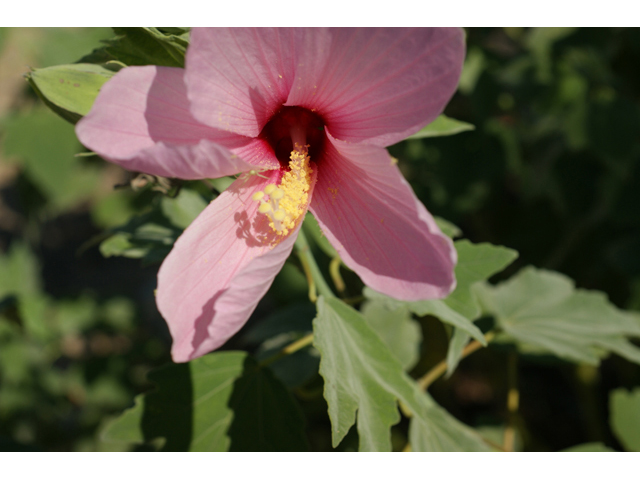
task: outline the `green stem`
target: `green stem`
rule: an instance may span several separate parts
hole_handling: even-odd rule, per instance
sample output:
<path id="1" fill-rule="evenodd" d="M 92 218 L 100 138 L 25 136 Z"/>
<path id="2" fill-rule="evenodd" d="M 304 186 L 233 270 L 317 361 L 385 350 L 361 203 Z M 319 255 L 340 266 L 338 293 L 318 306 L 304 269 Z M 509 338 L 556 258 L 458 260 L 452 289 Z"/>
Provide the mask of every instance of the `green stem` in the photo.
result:
<path id="1" fill-rule="evenodd" d="M 285 347 L 275 354 L 267 358 L 258 364 L 263 367 L 269 365 L 274 362 L 286 356 L 294 353 L 309 345 L 313 342 L 313 333 L 310 333 L 305 336 L 293 342 Z"/>
<path id="2" fill-rule="evenodd" d="M 519 393 L 517 381 L 518 371 L 517 363 L 518 357 L 516 351 L 511 351 L 508 356 L 507 363 L 508 389 L 507 401 L 508 421 L 503 437 L 503 449 L 508 452 L 513 452 L 515 445 L 515 427 L 519 405 Z"/>
<path id="3" fill-rule="evenodd" d="M 447 363 L 445 358 L 417 381 L 422 390 L 427 390 L 430 385 L 447 371 Z M 472 353 L 480 349 L 483 345 L 478 341 L 474 340 L 467 345 L 463 350 L 461 357 L 463 359 Z M 491 342 L 491 341 L 495 336 L 495 331 L 490 331 L 484 336 L 487 343 Z"/>
<path id="4" fill-rule="evenodd" d="M 300 230 L 295 245 L 297 255 L 309 280 L 309 285 L 317 288 L 320 294 L 326 297 L 335 297 L 335 296 L 323 277 L 317 264 L 312 254 L 307 240 L 301 228 Z M 312 292 L 310 287 L 310 299 L 312 296 Z"/>
<path id="5" fill-rule="evenodd" d="M 329 268 L 330 274 L 334 284 L 340 295 L 343 295 L 346 288 L 345 284 L 340 274 L 340 268 L 341 260 L 338 255 L 331 260 Z"/>

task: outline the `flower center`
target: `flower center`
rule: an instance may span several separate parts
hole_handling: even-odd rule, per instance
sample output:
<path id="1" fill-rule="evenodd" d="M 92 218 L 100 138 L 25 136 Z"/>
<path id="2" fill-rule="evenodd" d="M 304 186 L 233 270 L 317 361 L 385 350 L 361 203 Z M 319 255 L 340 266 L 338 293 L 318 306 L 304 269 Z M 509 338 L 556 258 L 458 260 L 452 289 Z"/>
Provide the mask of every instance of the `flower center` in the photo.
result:
<path id="1" fill-rule="evenodd" d="M 321 117 L 315 113 L 302 107 L 290 107 L 284 106 L 276 113 L 264 127 L 260 135 L 272 148 L 276 157 L 284 166 L 288 165 L 295 142 L 302 146 L 309 144 L 308 153 L 311 158 L 317 161 L 321 156 L 325 140 L 324 127 L 325 123 Z"/>
<path id="2" fill-rule="evenodd" d="M 312 155 L 316 158 L 321 155 L 324 139 L 324 124 L 319 116 L 305 109 L 298 107 L 283 107 L 265 126 L 260 136 L 270 144 L 278 160 L 283 164 L 282 168 L 285 172 L 281 177 L 278 184 L 268 184 L 263 191 L 256 192 L 251 199 L 260 202 L 258 212 L 267 216 L 270 221 L 269 225 L 278 235 L 287 236 L 306 212 L 309 201 L 313 170 L 310 164 Z"/>
<path id="3" fill-rule="evenodd" d="M 298 220 L 303 216 L 306 211 L 309 200 L 309 192 L 311 187 L 312 171 L 307 146 L 301 146 L 296 143 L 294 149 L 291 153 L 289 165 L 290 170 L 283 175 L 279 185 L 268 184 L 263 191 L 256 192 L 251 198 L 255 201 L 259 201 L 260 205 L 258 209 L 259 213 L 267 215 L 271 221 L 268 225 L 279 235 L 286 236 L 296 225 Z"/>

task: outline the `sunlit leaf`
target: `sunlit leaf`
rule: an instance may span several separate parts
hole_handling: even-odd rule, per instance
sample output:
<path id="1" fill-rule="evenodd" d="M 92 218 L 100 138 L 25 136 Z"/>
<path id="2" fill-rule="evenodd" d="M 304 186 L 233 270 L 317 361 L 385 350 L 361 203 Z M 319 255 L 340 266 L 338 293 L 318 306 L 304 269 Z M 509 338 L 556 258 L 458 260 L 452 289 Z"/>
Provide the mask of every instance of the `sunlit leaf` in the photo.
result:
<path id="1" fill-rule="evenodd" d="M 391 449 L 390 427 L 400 420 L 397 401 L 401 401 L 413 414 L 412 427 L 417 449 L 486 450 L 486 446 L 473 431 L 456 420 L 434 403 L 429 396 L 418 389 L 416 383 L 404 373 L 402 365 L 393 355 L 382 340 L 368 325 L 361 314 L 337 299 L 320 297 L 317 303 L 318 315 L 314 321 L 314 344 L 321 353 L 320 372 L 325 381 L 324 394 L 328 404 L 332 428 L 332 442 L 335 448 L 356 421 L 361 451 L 387 451 Z"/>
<path id="2" fill-rule="evenodd" d="M 407 138 L 407 140 L 454 135 L 462 132 L 475 130 L 475 126 L 471 124 L 450 118 L 444 115 L 440 115 L 431 123 L 419 131 Z"/>
<path id="3" fill-rule="evenodd" d="M 550 353 L 570 361 L 597 365 L 602 357 L 610 350 L 631 361 L 640 363 L 640 350 L 627 340 L 627 336 L 640 337 L 640 320 L 636 314 L 619 310 L 611 304 L 603 293 L 576 289 L 571 279 L 561 274 L 528 267 L 520 271 L 517 275 L 495 287 L 483 284 L 476 289 L 487 312 L 494 316 L 505 337 L 523 345 L 532 345 L 540 351 Z"/>
<path id="4" fill-rule="evenodd" d="M 195 359 L 187 364 L 175 364 L 164 367 L 150 374 L 150 379 L 157 384 L 157 390 L 137 397 L 135 406 L 107 426 L 102 435 L 104 442 L 137 444 L 152 443 L 165 451 L 297 451 L 307 449 L 301 414 L 292 397 L 280 382 L 276 380 L 268 369 L 262 368 L 244 352 L 219 352 Z"/>
<path id="5" fill-rule="evenodd" d="M 446 235 L 451 238 L 455 238 L 462 235 L 461 229 L 454 224 L 443 218 L 439 217 L 433 217 L 436 223 L 442 232 Z"/>
<path id="6" fill-rule="evenodd" d="M 640 388 L 636 388 L 632 391 L 628 391 L 624 389 L 617 389 L 610 393 L 610 425 L 617 438 L 627 451 L 640 452 Z"/>
<path id="7" fill-rule="evenodd" d="M 103 84 L 113 76 L 115 72 L 101 65 L 87 64 L 72 64 L 70 65 L 62 65 L 33 70 L 27 76 L 27 80 L 38 94 L 53 111 L 67 120 L 74 123 L 89 112 Z"/>

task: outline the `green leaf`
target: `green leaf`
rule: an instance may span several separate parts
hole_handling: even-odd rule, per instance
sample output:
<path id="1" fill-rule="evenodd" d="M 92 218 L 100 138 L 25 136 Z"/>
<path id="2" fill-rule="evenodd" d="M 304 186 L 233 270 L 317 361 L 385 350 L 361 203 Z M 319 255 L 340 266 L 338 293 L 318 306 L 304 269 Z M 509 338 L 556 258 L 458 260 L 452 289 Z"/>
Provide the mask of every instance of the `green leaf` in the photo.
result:
<path id="1" fill-rule="evenodd" d="M 391 307 L 405 305 L 414 313 L 421 316 L 426 315 L 434 315 L 444 322 L 459 328 L 486 345 L 482 332 L 471 322 L 480 316 L 480 307 L 471 288 L 475 284 L 489 277 L 503 269 L 517 257 L 517 252 L 506 247 L 494 246 L 488 243 L 480 244 L 473 244 L 467 240 L 455 241 L 455 245 L 458 255 L 458 262 L 455 268 L 457 286 L 453 293 L 443 300 L 429 300 L 410 302 L 402 302 L 383 295 L 374 291 L 367 287 L 364 290 L 365 297 L 372 299 L 385 299 Z"/>
<path id="2" fill-rule="evenodd" d="M 405 370 L 409 370 L 419 361 L 420 347 L 422 339 L 422 334 L 419 324 L 414 320 L 408 308 L 404 307 L 390 309 L 385 301 L 375 300 L 368 300 L 361 306 L 361 313 L 369 325 L 385 343 L 391 352 L 400 362 Z"/>
<path id="3" fill-rule="evenodd" d="M 320 373 L 325 380 L 324 395 L 327 400 L 332 427 L 332 441 L 334 448 L 340 443 L 356 420 L 356 412 L 361 451 L 387 451 L 391 449 L 390 427 L 400 420 L 396 401 L 400 401 L 413 413 L 412 426 L 417 448 L 437 449 L 443 447 L 453 450 L 486 450 L 485 445 L 473 431 L 456 420 L 435 404 L 427 394 L 420 391 L 414 381 L 406 375 L 401 364 L 363 318 L 361 314 L 337 299 L 320 297 L 317 302 L 318 314 L 314 322 L 314 344 L 321 353 Z"/>
<path id="4" fill-rule="evenodd" d="M 130 235 L 123 232 L 119 232 L 104 240 L 100 245 L 99 250 L 104 257 L 121 256 L 128 258 L 142 258 L 150 252 L 150 247 L 146 246 L 137 246 L 130 241 Z"/>
<path id="5" fill-rule="evenodd" d="M 453 119 L 441 114 L 431 123 L 419 131 L 407 138 L 407 140 L 454 135 L 462 132 L 475 130 L 475 126 L 468 123 Z"/>
<path id="6" fill-rule="evenodd" d="M 197 192 L 187 189 L 181 189 L 176 198 L 163 197 L 161 203 L 161 209 L 163 213 L 176 227 L 184 229 L 189 226 L 208 204 Z"/>
<path id="7" fill-rule="evenodd" d="M 291 354 L 278 359 L 269 364 L 269 368 L 278 379 L 285 385 L 290 388 L 300 387 L 312 380 L 318 374 L 319 360 L 319 352 L 312 346 L 307 346 Z M 259 348 L 256 353 L 256 358 L 259 362 L 265 360 L 277 354 L 284 348 L 294 342 L 301 339 L 304 335 L 293 332 L 287 332 L 273 337 L 265 341 Z"/>
<path id="8" fill-rule="evenodd" d="M 309 302 L 292 304 L 276 311 L 250 328 L 243 338 L 244 341 L 257 344 L 284 333 L 293 332 L 303 334 L 312 332 L 312 321 L 316 312 L 315 306 Z"/>
<path id="9" fill-rule="evenodd" d="M 451 238 L 455 238 L 462 235 L 461 229 L 452 223 L 440 217 L 433 217 L 437 225 L 444 234 Z"/>
<path id="10" fill-rule="evenodd" d="M 612 452 L 616 451 L 600 442 L 592 442 L 588 443 L 580 444 L 566 449 L 562 452 Z"/>
<path id="11" fill-rule="evenodd" d="M 247 342 L 261 344 L 256 354 L 256 358 L 261 361 L 275 355 L 284 347 L 312 332 L 312 321 L 316 312 L 315 306 L 308 302 L 289 305 L 277 311 L 251 328 L 243 338 Z M 297 387 L 303 385 L 318 374 L 319 354 L 315 348 L 309 346 L 281 358 L 269 364 L 269 368 L 273 371 L 274 375 L 288 387 Z"/>
<path id="12" fill-rule="evenodd" d="M 138 65 L 156 65 L 174 67 L 184 67 L 185 52 L 188 45 L 188 32 L 184 29 L 179 35 L 165 29 L 137 27 L 129 27 L 123 28 L 119 27 L 113 29 L 117 37 L 104 41 L 107 45 L 99 49 L 94 50 L 90 55 L 84 57 L 81 61 L 93 63 L 103 63 L 110 60 L 119 61 L 129 66 Z"/>
<path id="13" fill-rule="evenodd" d="M 457 368 L 462 357 L 463 351 L 471 339 L 470 335 L 465 331 L 454 327 L 450 340 L 447 352 L 446 363 L 447 361 L 447 368 L 446 377 L 450 377 Z"/>
<path id="14" fill-rule="evenodd" d="M 473 93 L 478 80 L 484 70 L 487 63 L 483 52 L 479 47 L 472 47 L 468 50 L 461 74 L 458 86 L 459 91 L 466 95 Z"/>
<path id="15" fill-rule="evenodd" d="M 480 284 L 475 290 L 479 295 L 485 310 L 494 316 L 505 337 L 514 341 L 522 347 L 533 346 L 540 352 L 553 354 L 570 361 L 598 365 L 601 357 L 611 350 L 633 362 L 640 363 L 640 350 L 628 341 L 627 336 L 640 336 L 640 320 L 637 314 L 621 311 L 608 302 L 606 295 L 600 292 L 575 289 L 572 279 L 560 274 L 528 267 L 520 271 L 517 275 L 495 287 Z"/>
<path id="16" fill-rule="evenodd" d="M 88 64 L 73 64 L 71 65 L 62 65 L 34 70 L 27 75 L 27 79 L 30 84 L 47 105 L 56 113 L 70 122 L 75 123 L 90 110 L 103 84 L 116 73 L 100 65 Z"/>
<path id="17" fill-rule="evenodd" d="M 135 210 L 132 204 L 132 194 L 126 194 L 121 190 L 114 190 L 113 192 L 97 200 L 93 205 L 91 212 L 92 221 L 97 226 L 106 229 L 116 227 L 125 223 L 135 214 Z"/>
<path id="18" fill-rule="evenodd" d="M 514 250 L 501 246 L 496 246 L 488 243 L 474 244 L 465 239 L 455 242 L 458 258 L 458 262 L 455 269 L 457 284 L 456 288 L 452 294 L 444 300 L 447 305 L 467 318 L 471 320 L 478 318 L 481 312 L 479 305 L 471 288 L 474 284 L 487 279 L 504 269 L 518 257 L 518 253 Z"/>
<path id="19" fill-rule="evenodd" d="M 617 389 L 610 393 L 610 425 L 617 438 L 627 451 L 640 452 L 640 388 L 636 388 L 630 392 L 624 389 Z"/>
<path id="20" fill-rule="evenodd" d="M 172 246 L 183 230 L 174 226 L 164 215 L 159 207 L 147 213 L 131 218 L 129 222 L 123 226 L 111 229 L 111 236 L 100 243 L 100 251 L 105 257 L 116 256 L 123 256 L 129 258 L 141 258 L 145 264 L 160 262 L 168 255 Z M 173 204 L 170 209 L 175 221 L 182 222 L 188 221 L 188 213 Z"/>
<path id="21" fill-rule="evenodd" d="M 416 416 L 411 419 L 409 431 L 409 440 L 413 451 L 430 452 L 471 452 L 478 451 L 483 452 L 492 451 L 476 432 L 460 422 L 452 416 L 444 409 L 438 405 L 429 397 L 425 396 L 431 405 L 428 410 L 428 417 Z"/>
<path id="22" fill-rule="evenodd" d="M 280 382 L 276 380 L 268 369 L 262 368 L 244 352 L 219 352 L 195 359 L 187 364 L 172 364 L 152 372 L 149 378 L 157 384 L 157 390 L 149 394 L 136 397 L 135 405 L 106 427 L 102 435 L 104 442 L 136 444 L 153 442 L 165 451 L 297 451 L 307 449 L 303 421 L 298 407 L 289 393 Z"/>

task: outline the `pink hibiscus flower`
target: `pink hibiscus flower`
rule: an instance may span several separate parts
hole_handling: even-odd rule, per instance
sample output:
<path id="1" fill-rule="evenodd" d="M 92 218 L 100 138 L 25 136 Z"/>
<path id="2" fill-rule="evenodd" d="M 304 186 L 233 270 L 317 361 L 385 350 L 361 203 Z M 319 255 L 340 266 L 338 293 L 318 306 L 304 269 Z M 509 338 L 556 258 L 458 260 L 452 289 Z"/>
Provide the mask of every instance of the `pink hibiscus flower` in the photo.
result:
<path id="1" fill-rule="evenodd" d="M 310 210 L 346 265 L 371 288 L 401 300 L 443 298 L 454 288 L 455 249 L 408 185 L 384 147 L 402 140 L 435 119 L 455 91 L 464 56 L 464 31 L 457 29 L 381 29 L 193 29 L 184 69 L 150 66 L 125 68 L 104 85 L 90 113 L 77 124 L 76 131 L 81 142 L 101 156 L 128 169 L 166 177 L 189 179 L 213 178 L 247 172 L 214 200 L 183 233 L 158 271 L 157 305 L 173 336 L 172 356 L 175 362 L 186 362 L 221 346 L 244 325 L 290 253 L 305 213 Z"/>

